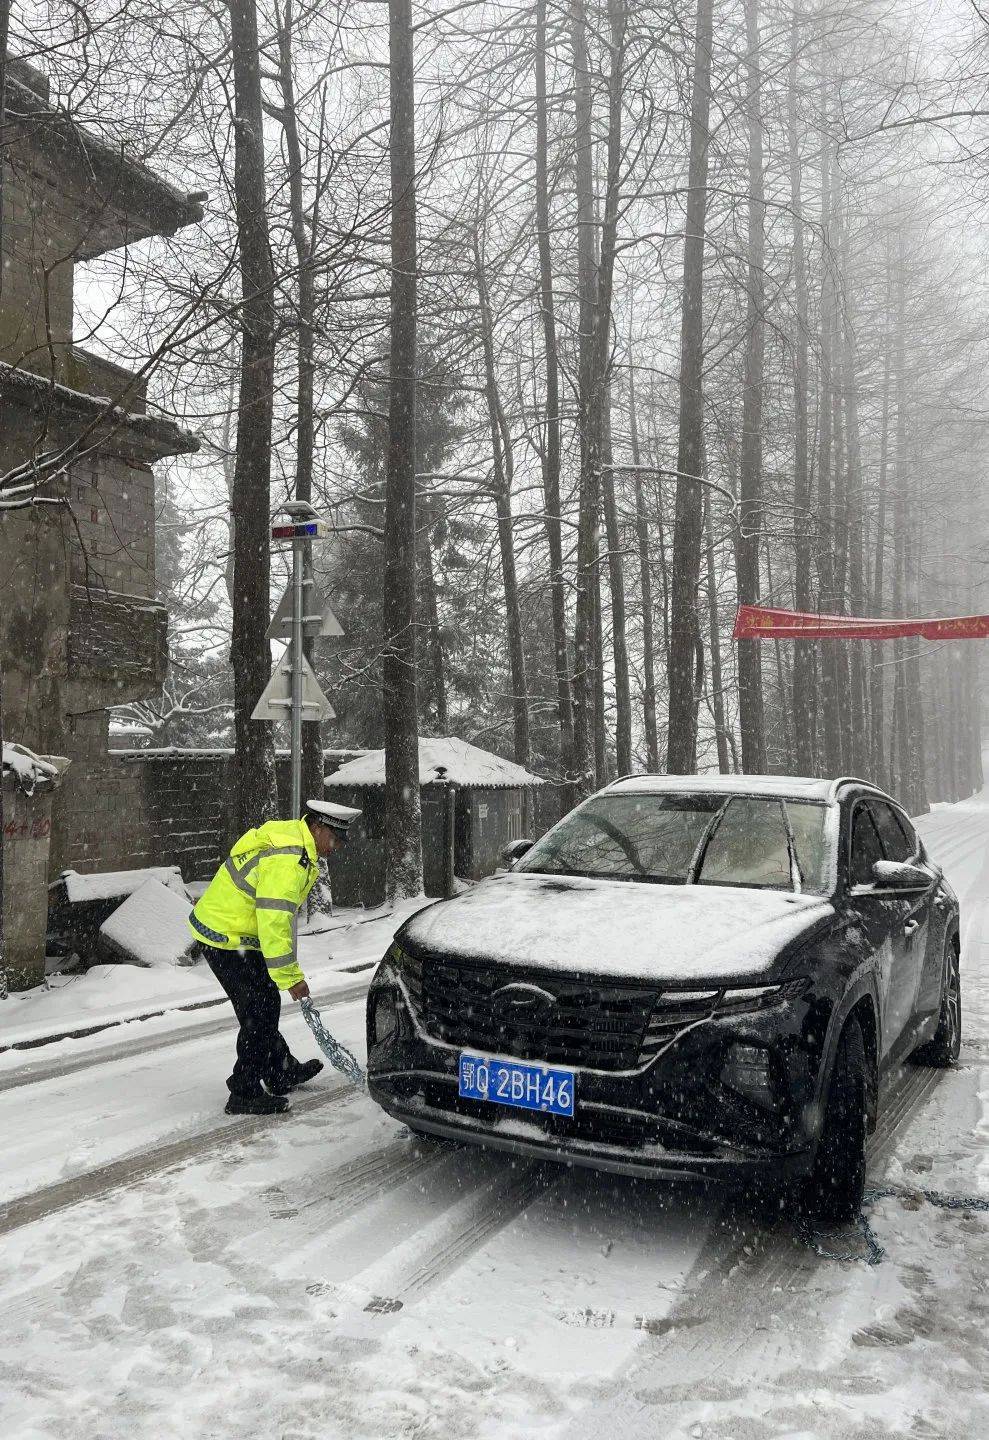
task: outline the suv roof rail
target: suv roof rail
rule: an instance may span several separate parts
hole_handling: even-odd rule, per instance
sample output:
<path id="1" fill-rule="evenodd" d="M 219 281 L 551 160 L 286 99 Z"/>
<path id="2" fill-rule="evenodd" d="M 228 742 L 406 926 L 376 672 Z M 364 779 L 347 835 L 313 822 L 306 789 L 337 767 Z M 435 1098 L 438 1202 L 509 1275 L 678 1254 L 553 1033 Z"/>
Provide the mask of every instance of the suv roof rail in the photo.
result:
<path id="1" fill-rule="evenodd" d="M 856 776 L 847 775 L 838 777 L 832 781 L 829 794 L 829 800 L 835 800 L 839 790 L 843 787 L 849 785 L 857 785 L 884 794 L 880 787 L 875 783 Z"/>

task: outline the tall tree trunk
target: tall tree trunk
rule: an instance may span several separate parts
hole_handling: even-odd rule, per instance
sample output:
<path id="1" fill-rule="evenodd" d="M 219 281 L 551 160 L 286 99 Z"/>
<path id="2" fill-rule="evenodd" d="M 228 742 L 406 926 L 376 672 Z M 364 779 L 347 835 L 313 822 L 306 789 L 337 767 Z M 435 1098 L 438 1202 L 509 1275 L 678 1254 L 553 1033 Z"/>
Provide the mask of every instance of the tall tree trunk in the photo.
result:
<path id="1" fill-rule="evenodd" d="M 594 647 L 593 725 L 595 786 L 600 788 L 607 784 L 610 778 L 608 771 L 607 742 L 604 685 L 604 650 L 600 566 L 596 564 L 593 577 L 593 641 Z"/>
<path id="2" fill-rule="evenodd" d="M 546 0 L 537 0 L 535 53 L 536 113 L 536 219 L 540 272 L 540 289 L 546 376 L 546 432 L 542 461 L 546 532 L 551 566 L 551 600 L 562 768 L 564 775 L 572 780 L 574 765 L 574 724 L 567 641 L 566 592 L 563 565 L 560 480 L 561 461 L 559 366 L 550 231 L 550 210 L 549 153 L 546 60 L 547 41 Z"/>
<path id="3" fill-rule="evenodd" d="M 423 890 L 415 626 L 415 538 L 416 534 L 415 429 L 417 337 L 417 261 L 413 33 L 410 0 L 389 0 L 391 257 L 389 397 L 383 584 L 383 628 L 385 640 L 382 670 L 385 753 L 386 887 L 391 902 L 417 895 Z"/>
<path id="4" fill-rule="evenodd" d="M 613 293 L 622 160 L 622 115 L 627 16 L 625 0 L 607 0 L 611 59 L 608 84 L 607 168 L 596 293 L 592 434 L 603 458 L 601 486 L 607 538 L 612 616 L 612 645 L 615 680 L 616 712 L 616 755 L 618 775 L 631 772 L 631 707 L 628 654 L 625 626 L 625 581 L 615 497 L 615 480 L 611 464 L 610 376 L 611 366 Z"/>
<path id="5" fill-rule="evenodd" d="M 573 673 L 574 756 L 578 787 L 585 792 L 589 789 L 592 756 L 591 745 L 594 723 L 595 592 L 598 585 L 599 465 L 601 455 L 592 435 L 595 343 L 596 283 L 593 176 L 592 93 L 586 39 L 584 0 L 570 0 L 570 25 L 574 80 L 579 320 L 578 359 L 578 421 L 580 440 L 580 490 L 575 588 L 575 612 Z"/>
<path id="6" fill-rule="evenodd" d="M 274 373 L 274 283 L 268 230 L 260 63 L 255 0 L 228 0 L 234 81 L 234 200 L 238 235 L 241 283 L 241 367 L 233 489 L 234 537 L 234 599 L 230 656 L 234 677 L 234 720 L 235 740 L 233 821 L 239 834 L 275 814 L 277 806 L 271 724 L 252 721 L 250 716 L 269 678 L 271 662 L 266 632 L 270 617 L 269 583 L 270 567 L 270 472 Z"/>
<path id="7" fill-rule="evenodd" d="M 2 773 L 2 752 L 4 735 L 3 718 L 3 674 L 4 656 L 0 648 L 0 999 L 6 999 L 8 994 L 8 980 L 5 915 L 6 898 L 3 843 L 5 818 Z M 10 7 L 10 0 L 0 0 L 0 147 L 6 131 L 6 88 Z M 2 151 L 0 148 L 0 301 L 3 297 L 6 267 L 3 263 L 5 218 L 5 170 Z"/>
<path id="8" fill-rule="evenodd" d="M 615 494 L 615 475 L 609 464 L 602 470 L 602 493 L 608 551 L 608 562 L 612 612 L 612 640 L 615 680 L 616 706 L 616 752 L 617 774 L 622 775 L 632 773 L 631 702 L 621 535 L 619 526 Z"/>
<path id="9" fill-rule="evenodd" d="M 913 637 L 907 643 L 907 662 L 905 668 L 909 730 L 911 743 L 909 768 L 911 814 L 915 816 L 926 814 L 930 809 L 926 786 L 926 755 L 924 718 L 922 702 L 923 688 L 921 669 L 921 638 Z M 919 498 L 915 475 L 911 480 L 909 504 L 907 508 L 906 562 L 912 572 L 909 603 L 916 608 L 916 614 L 924 614 L 922 586 L 922 535 L 918 516 Z"/>
<path id="10" fill-rule="evenodd" d="M 702 466 L 704 417 L 703 386 L 704 336 L 703 309 L 703 277 L 706 230 L 709 132 L 713 30 L 713 0 L 698 0 L 693 64 L 686 225 L 684 241 L 679 400 L 678 472 L 672 560 L 672 609 L 669 658 L 669 702 L 667 770 L 672 773 L 694 773 L 696 768 L 696 716 L 694 666 L 698 630 L 698 593 L 703 523 L 703 489 L 697 482 Z"/>
<path id="11" fill-rule="evenodd" d="M 817 563 L 819 583 L 819 609 L 826 613 L 836 613 L 834 542 L 831 485 L 833 422 L 833 384 L 832 363 L 835 303 L 833 270 L 829 253 L 831 230 L 831 143 L 827 133 L 828 115 L 826 101 L 822 106 L 823 141 L 821 158 L 822 180 L 822 237 L 823 247 L 821 312 L 820 379 L 818 403 L 818 512 Z M 824 769 L 828 775 L 837 776 L 842 770 L 840 717 L 838 710 L 838 659 L 834 640 L 820 643 L 821 657 L 821 698 L 822 742 Z"/>
<path id="12" fill-rule="evenodd" d="M 887 273 L 886 329 L 884 340 L 884 371 L 880 426 L 880 445 L 877 487 L 877 508 L 871 613 L 879 617 L 883 615 L 889 437 L 889 412 L 892 365 L 892 353 L 889 331 L 892 315 L 891 271 Z M 887 770 L 885 741 L 884 648 L 881 640 L 870 644 L 871 777 L 877 783 L 889 789 L 892 785 L 892 750 L 889 751 L 889 770 Z"/>
<path id="13" fill-rule="evenodd" d="M 968 756 L 966 796 L 981 791 L 984 785 L 981 725 L 982 714 L 980 677 L 981 673 L 981 647 L 969 643 L 964 648 L 965 662 L 966 728 L 968 739 Z M 982 533 L 974 490 L 970 489 L 966 497 L 967 527 L 970 538 L 966 565 L 967 585 L 965 609 L 971 614 L 978 609 L 976 579 L 979 567 L 975 564 L 974 537 Z"/>
<path id="14" fill-rule="evenodd" d="M 858 403 L 857 356 L 848 259 L 847 231 L 844 246 L 846 275 L 842 355 L 842 389 L 845 395 L 847 462 L 846 497 L 848 521 L 848 583 L 849 605 L 852 614 L 862 615 L 866 609 L 863 542 L 863 510 L 861 446 Z M 849 663 L 850 693 L 850 737 L 849 760 L 852 773 L 864 777 L 869 767 L 869 734 L 865 677 L 865 654 L 863 644 L 850 646 Z"/>
<path id="15" fill-rule="evenodd" d="M 436 582 L 433 561 L 433 555 L 428 525 L 421 523 L 418 539 L 418 574 L 425 620 L 424 633 L 429 679 L 427 698 L 432 700 L 437 734 L 446 736 L 449 730 L 443 650 L 440 629 Z"/>
<path id="16" fill-rule="evenodd" d="M 908 607 L 920 605 L 919 534 L 914 530 L 913 513 L 916 509 L 915 488 L 911 472 L 909 419 L 913 396 L 906 351 L 907 293 L 903 237 L 901 232 L 898 243 L 897 284 L 896 394 L 897 416 L 896 426 L 894 528 L 898 595 L 894 597 L 897 614 L 908 613 Z M 920 640 L 916 639 L 896 643 L 898 694 L 900 705 L 898 731 L 900 746 L 899 792 L 902 802 L 913 816 L 925 813 L 928 808 L 924 778 L 924 740 L 923 717 L 920 705 Z"/>
<path id="17" fill-rule="evenodd" d="M 631 453 L 634 466 L 636 529 L 639 562 L 642 626 L 643 666 L 643 719 L 648 771 L 655 774 L 659 769 L 659 757 L 656 706 L 655 654 L 652 581 L 650 562 L 649 532 L 642 480 L 634 376 L 634 366 L 630 364 L 629 377 L 629 404 Z"/>
<path id="18" fill-rule="evenodd" d="M 844 368 L 843 361 L 843 316 L 838 284 L 840 255 L 843 243 L 843 207 L 836 164 L 832 179 L 834 227 L 831 244 L 835 257 L 835 304 L 832 312 L 833 366 L 832 400 L 833 456 L 832 528 L 835 572 L 835 608 L 841 613 L 847 613 L 847 593 L 849 541 L 849 522 L 847 492 Z M 851 717 L 849 663 L 849 645 L 841 644 L 833 647 L 840 740 L 841 769 L 851 771 Z"/>
<path id="19" fill-rule="evenodd" d="M 777 682 L 777 701 L 771 713 L 777 714 L 780 737 L 778 750 L 788 761 L 793 753 L 793 740 L 787 699 L 791 693 L 792 682 L 787 675 L 780 641 L 774 638 L 774 654 Z M 762 535 L 768 589 L 771 597 L 776 595 L 772 564 L 772 552 L 769 535 Z M 776 773 L 777 768 L 772 761 L 771 732 L 767 737 L 767 769 L 772 773 Z M 781 773 L 787 773 L 785 766 Z"/>
<path id="20" fill-rule="evenodd" d="M 787 99 L 787 114 L 790 188 L 793 232 L 794 326 L 792 370 L 794 402 L 794 604 L 799 611 L 810 611 L 812 606 L 811 573 L 812 544 L 808 428 L 808 287 L 797 103 L 799 88 L 800 5 L 795 3 L 791 16 L 790 47 Z M 794 732 L 794 766 L 797 774 L 810 775 L 815 772 L 815 648 L 810 642 L 794 643 L 792 704 Z"/>
<path id="21" fill-rule="evenodd" d="M 294 81 L 293 40 L 293 0 L 286 0 L 284 15 L 279 17 L 278 30 L 279 82 L 282 102 L 279 113 L 285 139 L 288 167 L 291 230 L 297 269 L 297 367 L 295 499 L 304 502 L 312 502 L 315 422 L 314 403 L 314 360 L 315 284 L 312 261 L 312 240 L 306 221 L 303 181 L 304 161 L 299 130 Z M 302 727 L 302 796 L 323 797 L 324 765 L 320 721 L 304 720 Z M 307 546 L 303 557 L 306 599 L 314 599 L 312 546 Z M 307 660 L 313 664 L 315 647 L 313 638 L 306 638 L 303 648 Z M 317 221 L 313 216 L 313 232 Z"/>
<path id="22" fill-rule="evenodd" d="M 896 422 L 894 455 L 893 548 L 893 587 L 892 602 L 895 615 L 903 615 L 906 584 L 906 534 L 905 493 L 907 481 L 907 414 L 905 341 L 906 305 L 904 265 L 901 241 L 896 274 L 896 317 L 895 388 Z M 908 810 L 910 805 L 910 740 L 905 683 L 905 641 L 896 639 L 893 643 L 894 671 L 894 718 L 896 740 L 895 763 L 892 752 L 890 768 L 895 793 Z"/>
<path id="23" fill-rule="evenodd" d="M 739 604 L 756 604 L 760 597 L 760 539 L 762 515 L 762 425 L 765 340 L 765 193 L 758 0 L 746 0 L 748 145 L 749 192 L 748 205 L 747 306 L 739 480 L 739 519 L 736 546 L 736 579 Z M 767 768 L 761 666 L 761 644 L 757 641 L 739 641 L 737 655 L 739 721 L 743 768 L 747 773 L 764 773 Z"/>
<path id="24" fill-rule="evenodd" d="M 514 547 L 514 534 L 511 501 L 513 470 L 511 438 L 498 390 L 494 351 L 493 324 L 477 225 L 474 237 L 474 259 L 479 302 L 482 346 L 485 368 L 485 391 L 492 447 L 494 492 L 498 524 L 512 695 L 514 757 L 517 764 L 527 768 L 530 763 L 530 741 L 527 688 Z"/>
<path id="25" fill-rule="evenodd" d="M 705 489 L 704 502 L 704 515 L 706 546 L 706 580 L 711 650 L 711 678 L 712 708 L 715 724 L 716 744 L 720 774 L 732 773 L 728 750 L 727 729 L 725 715 L 722 666 L 720 642 L 720 621 L 715 568 L 715 556 L 710 494 Z"/>

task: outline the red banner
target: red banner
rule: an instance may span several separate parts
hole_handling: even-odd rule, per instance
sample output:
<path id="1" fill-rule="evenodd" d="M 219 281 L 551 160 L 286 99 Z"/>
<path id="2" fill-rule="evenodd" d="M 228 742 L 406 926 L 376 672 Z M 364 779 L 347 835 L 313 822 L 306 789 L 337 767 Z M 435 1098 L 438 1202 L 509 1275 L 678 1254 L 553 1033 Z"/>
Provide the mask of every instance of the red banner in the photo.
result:
<path id="1" fill-rule="evenodd" d="M 794 611 L 742 604 L 738 609 L 733 634 L 734 640 L 795 639 L 815 640 L 825 639 L 889 640 L 918 636 L 930 640 L 960 640 L 989 638 L 989 615 L 962 616 L 928 619 L 884 619 L 840 616 Z"/>

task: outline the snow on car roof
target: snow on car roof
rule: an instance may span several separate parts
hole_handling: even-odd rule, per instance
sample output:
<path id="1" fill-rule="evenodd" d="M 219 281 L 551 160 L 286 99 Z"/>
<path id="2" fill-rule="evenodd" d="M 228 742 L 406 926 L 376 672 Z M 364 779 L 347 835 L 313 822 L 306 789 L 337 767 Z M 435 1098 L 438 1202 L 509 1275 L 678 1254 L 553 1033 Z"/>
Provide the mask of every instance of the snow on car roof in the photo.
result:
<path id="1" fill-rule="evenodd" d="M 835 780 L 829 779 L 775 775 L 728 775 L 717 773 L 694 775 L 669 775 L 645 774 L 621 778 L 608 787 L 609 792 L 623 790 L 644 793 L 713 793 L 780 796 L 827 802 L 834 796 Z"/>

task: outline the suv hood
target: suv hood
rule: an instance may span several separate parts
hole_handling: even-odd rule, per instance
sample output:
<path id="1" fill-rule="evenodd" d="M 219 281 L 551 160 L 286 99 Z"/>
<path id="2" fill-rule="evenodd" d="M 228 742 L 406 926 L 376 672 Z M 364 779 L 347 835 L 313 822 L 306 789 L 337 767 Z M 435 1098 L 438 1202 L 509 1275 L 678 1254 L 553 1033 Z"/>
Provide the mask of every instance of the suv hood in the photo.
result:
<path id="1" fill-rule="evenodd" d="M 766 971 L 788 945 L 835 914 L 830 902 L 818 896 L 745 888 L 687 885 L 668 885 L 519 873 L 494 876 L 457 898 L 435 904 L 412 916 L 396 937 L 412 949 L 453 958 L 608 974 L 634 979 L 685 981 L 719 979 Z"/>

